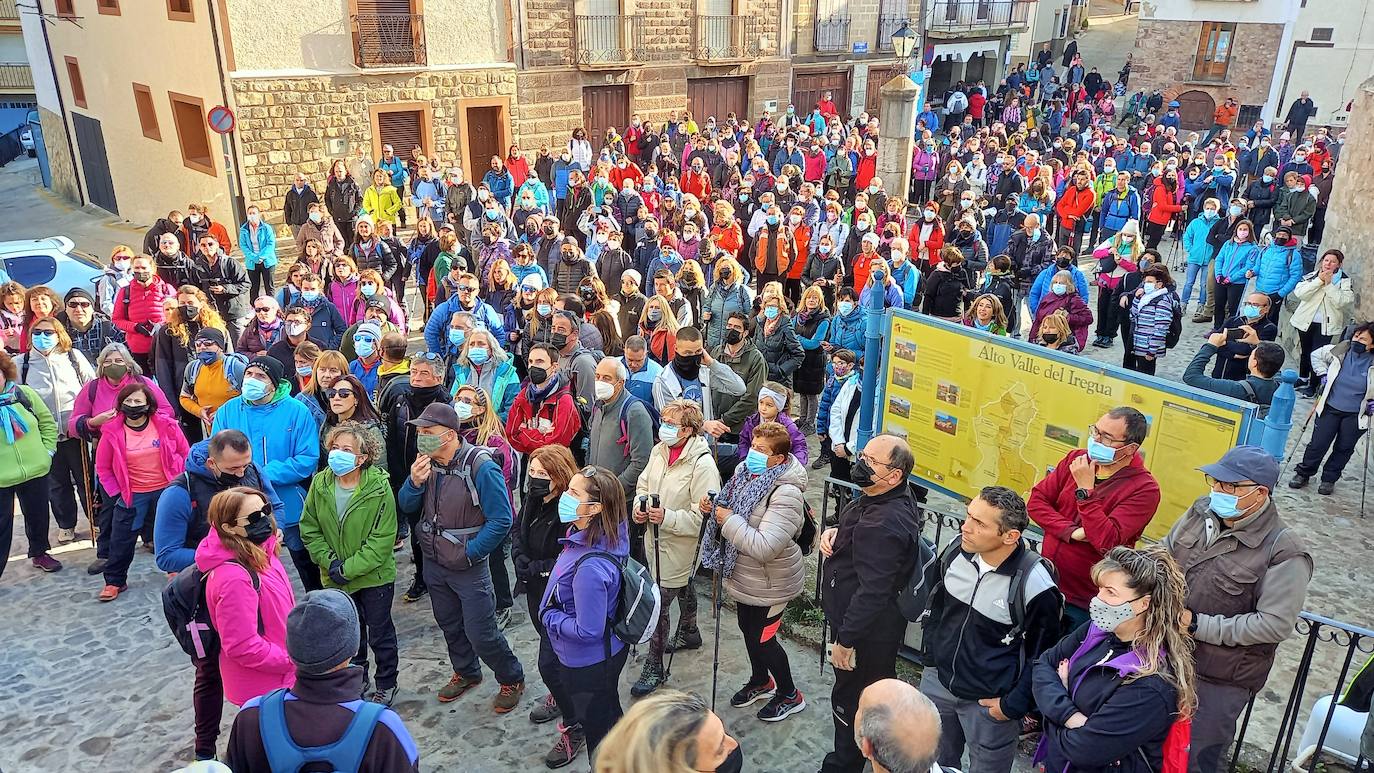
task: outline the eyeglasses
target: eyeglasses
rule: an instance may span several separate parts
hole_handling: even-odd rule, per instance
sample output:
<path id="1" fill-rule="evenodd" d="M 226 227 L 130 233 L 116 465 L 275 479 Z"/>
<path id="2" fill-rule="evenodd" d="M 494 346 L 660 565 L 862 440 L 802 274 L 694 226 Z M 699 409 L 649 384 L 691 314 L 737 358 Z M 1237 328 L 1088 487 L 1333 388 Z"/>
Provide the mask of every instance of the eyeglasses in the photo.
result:
<path id="1" fill-rule="evenodd" d="M 1260 485 L 1255 483 L 1235 483 L 1219 481 L 1210 475 L 1205 475 L 1205 481 L 1209 487 L 1219 489 L 1221 492 L 1234 495 L 1252 490 Z"/>
<path id="2" fill-rule="evenodd" d="M 360 344 L 367 343 L 376 344 L 377 340 L 371 336 L 355 336 L 353 340 L 355 344 Z"/>
<path id="3" fill-rule="evenodd" d="M 355 392 L 350 388 L 325 389 L 325 396 L 330 399 L 339 398 L 350 398 L 354 396 Z"/>
<path id="4" fill-rule="evenodd" d="M 1107 444 L 1116 444 L 1123 447 L 1128 442 L 1124 439 L 1119 439 L 1102 432 L 1094 425 L 1090 425 L 1089 430 L 1089 435 L 1094 441 L 1103 442 Z"/>
<path id="5" fill-rule="evenodd" d="M 92 307 L 92 303 L 81 301 L 71 301 L 66 304 L 67 308 L 88 309 Z"/>
<path id="6" fill-rule="evenodd" d="M 467 293 L 476 292 L 478 288 L 476 286 L 466 285 L 459 285 L 457 289 L 461 293 Z"/>
<path id="7" fill-rule="evenodd" d="M 267 307 L 255 307 L 255 312 L 260 313 L 269 313 L 274 311 L 274 309 L 270 307 Z"/>

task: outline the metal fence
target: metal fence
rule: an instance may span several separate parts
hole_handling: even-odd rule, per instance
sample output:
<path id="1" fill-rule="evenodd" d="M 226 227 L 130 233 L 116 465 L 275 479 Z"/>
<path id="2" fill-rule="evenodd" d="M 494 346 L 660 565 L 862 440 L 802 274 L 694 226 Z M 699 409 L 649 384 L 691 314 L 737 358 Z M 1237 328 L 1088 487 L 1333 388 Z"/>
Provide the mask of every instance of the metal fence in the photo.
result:
<path id="1" fill-rule="evenodd" d="M 26 154 L 20 139 L 21 134 L 28 126 L 21 123 L 21 125 L 0 136 L 0 166 L 6 165 L 15 159 Z"/>
<path id="2" fill-rule="evenodd" d="M 1031 0 L 938 0 L 931 5 L 928 20 L 928 29 L 936 31 L 975 29 L 986 29 L 1027 26 Z"/>
<path id="3" fill-rule="evenodd" d="M 585 16 L 578 15 L 575 20 L 576 40 L 576 63 L 582 65 L 613 64 L 644 61 L 643 17 L 639 15 Z"/>
<path id="4" fill-rule="evenodd" d="M 424 16 L 417 14 L 360 14 L 352 16 L 353 37 L 355 48 L 355 62 L 360 68 L 427 65 L 427 49 L 425 33 Z"/>
<path id="5" fill-rule="evenodd" d="M 754 17 L 741 15 L 700 15 L 696 17 L 694 47 L 694 58 L 699 61 L 726 61 L 756 57 L 759 53 L 759 38 Z"/>

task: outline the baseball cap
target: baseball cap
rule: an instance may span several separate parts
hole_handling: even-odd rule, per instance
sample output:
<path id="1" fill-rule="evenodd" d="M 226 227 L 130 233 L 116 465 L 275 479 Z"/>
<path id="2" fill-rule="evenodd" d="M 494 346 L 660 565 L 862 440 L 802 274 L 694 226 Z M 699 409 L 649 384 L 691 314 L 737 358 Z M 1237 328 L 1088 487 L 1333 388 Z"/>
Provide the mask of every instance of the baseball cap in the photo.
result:
<path id="1" fill-rule="evenodd" d="M 1217 462 L 1198 468 L 1203 472 L 1222 483 L 1235 483 L 1247 480 L 1266 487 L 1272 492 L 1276 487 L 1279 477 L 1279 466 L 1277 461 L 1261 447 L 1249 445 L 1242 445 L 1230 449 Z"/>
<path id="2" fill-rule="evenodd" d="M 459 420 L 453 407 L 446 403 L 435 402 L 426 407 L 419 417 L 411 420 L 407 424 L 418 427 L 427 427 L 440 426 L 457 431 L 459 427 Z"/>

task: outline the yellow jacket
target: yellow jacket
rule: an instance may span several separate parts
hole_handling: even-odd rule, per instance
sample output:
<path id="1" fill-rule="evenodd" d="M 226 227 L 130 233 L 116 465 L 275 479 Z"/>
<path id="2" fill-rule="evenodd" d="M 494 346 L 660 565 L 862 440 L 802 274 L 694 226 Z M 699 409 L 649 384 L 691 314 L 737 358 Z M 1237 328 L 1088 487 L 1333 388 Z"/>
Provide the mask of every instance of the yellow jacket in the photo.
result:
<path id="1" fill-rule="evenodd" d="M 364 191 L 362 206 L 365 212 L 371 216 L 376 222 L 383 221 L 397 224 L 397 214 L 402 208 L 402 203 L 395 187 L 391 185 L 387 185 L 379 191 L 375 186 L 370 186 Z"/>

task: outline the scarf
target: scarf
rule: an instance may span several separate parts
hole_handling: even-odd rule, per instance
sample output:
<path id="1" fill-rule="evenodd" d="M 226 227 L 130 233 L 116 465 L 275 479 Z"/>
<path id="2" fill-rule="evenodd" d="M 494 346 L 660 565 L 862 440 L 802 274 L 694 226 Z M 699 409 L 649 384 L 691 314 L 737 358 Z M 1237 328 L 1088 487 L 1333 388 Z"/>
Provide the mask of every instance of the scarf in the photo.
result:
<path id="1" fill-rule="evenodd" d="M 544 386 L 538 387 L 532 383 L 527 386 L 527 397 L 533 406 L 543 403 L 547 398 L 551 394 L 561 386 L 562 382 L 561 373 L 554 372 Z"/>
<path id="2" fill-rule="evenodd" d="M 742 465 L 725 485 L 717 498 L 716 503 L 748 519 L 757 507 L 773 489 L 783 474 L 791 466 L 785 462 L 756 475 L 749 472 Z M 723 578 L 731 576 L 738 557 L 738 548 L 724 538 L 719 526 L 713 517 L 707 517 L 706 530 L 702 544 L 700 565 L 706 568 L 720 571 Z"/>
<path id="3" fill-rule="evenodd" d="M 7 443 L 13 445 L 18 439 L 23 437 L 31 428 L 28 422 L 14 406 L 19 400 L 18 385 L 11 381 L 0 395 L 0 426 L 3 430 Z"/>

